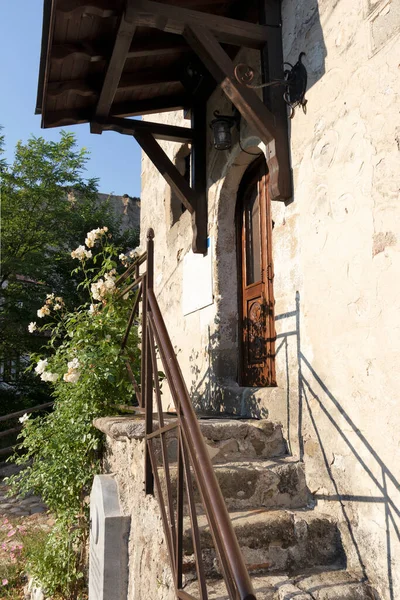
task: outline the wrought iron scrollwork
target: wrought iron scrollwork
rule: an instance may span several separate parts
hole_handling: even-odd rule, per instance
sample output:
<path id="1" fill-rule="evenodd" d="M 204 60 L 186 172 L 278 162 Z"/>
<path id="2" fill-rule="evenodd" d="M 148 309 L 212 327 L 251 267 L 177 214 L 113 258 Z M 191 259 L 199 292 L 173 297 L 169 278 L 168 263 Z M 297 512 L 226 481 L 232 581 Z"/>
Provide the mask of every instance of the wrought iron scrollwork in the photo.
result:
<path id="1" fill-rule="evenodd" d="M 303 108 L 303 112 L 306 113 L 306 109 L 307 101 L 305 97 L 307 86 L 307 70 L 302 60 L 306 53 L 301 52 L 297 62 L 293 65 L 285 61 L 284 66 L 290 66 L 284 70 L 284 80 L 275 79 L 265 83 L 257 84 L 252 83 L 255 73 L 251 66 L 241 63 L 236 66 L 234 72 L 236 78 L 238 82 L 250 88 L 257 89 L 276 86 L 284 86 L 285 90 L 283 96 L 284 100 L 290 109 L 290 118 L 294 118 L 295 110 L 299 105 Z"/>

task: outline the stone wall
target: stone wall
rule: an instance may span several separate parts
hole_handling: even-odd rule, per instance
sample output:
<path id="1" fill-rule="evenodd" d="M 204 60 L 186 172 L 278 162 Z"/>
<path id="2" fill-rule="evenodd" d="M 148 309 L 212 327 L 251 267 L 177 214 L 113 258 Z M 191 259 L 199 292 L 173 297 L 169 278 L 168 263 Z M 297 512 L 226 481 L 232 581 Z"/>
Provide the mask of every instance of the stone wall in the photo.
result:
<path id="1" fill-rule="evenodd" d="M 106 449 L 103 461 L 103 472 L 114 476 L 118 486 L 122 514 L 131 517 L 129 541 L 129 576 L 127 600 L 149 599 L 154 600 L 175 600 L 173 580 L 169 564 L 169 560 L 158 503 L 155 497 L 144 495 L 144 424 L 143 419 L 136 424 L 132 419 L 114 417 L 95 420 L 95 426 L 106 434 Z"/>
<path id="2" fill-rule="evenodd" d="M 308 483 L 322 507 L 340 519 L 350 567 L 363 571 L 386 600 L 400 597 L 400 472 L 398 456 L 400 441 L 399 381 L 400 335 L 399 253 L 400 221 L 400 141 L 399 0 L 309 1 L 295 3 L 283 0 L 284 59 L 294 64 L 303 50 L 309 76 L 307 116 L 299 110 L 289 124 L 295 197 L 291 203 L 272 202 L 275 310 L 277 339 L 277 389 L 238 388 L 237 381 L 237 288 L 234 214 L 237 190 L 243 173 L 254 158 L 240 150 L 237 138 L 230 152 L 216 152 L 208 139 L 208 210 L 213 292 L 213 304 L 183 316 L 182 298 L 190 282 L 183 276 L 185 256 L 191 253 L 191 220 L 187 211 L 174 223 L 171 206 L 171 191 L 146 157 L 142 157 L 142 237 L 150 225 L 155 229 L 155 285 L 161 306 L 194 403 L 202 410 L 220 410 L 268 417 L 284 424 L 291 452 L 305 460 Z M 241 142 L 246 151 L 265 150 L 256 135 L 242 123 Z M 216 90 L 208 104 L 208 123 L 215 109 L 230 114 L 231 104 Z M 159 115 L 159 121 L 188 125 L 181 112 Z M 238 61 L 258 65 L 255 52 L 239 55 Z M 162 144 L 173 160 L 181 149 L 180 144 Z"/>

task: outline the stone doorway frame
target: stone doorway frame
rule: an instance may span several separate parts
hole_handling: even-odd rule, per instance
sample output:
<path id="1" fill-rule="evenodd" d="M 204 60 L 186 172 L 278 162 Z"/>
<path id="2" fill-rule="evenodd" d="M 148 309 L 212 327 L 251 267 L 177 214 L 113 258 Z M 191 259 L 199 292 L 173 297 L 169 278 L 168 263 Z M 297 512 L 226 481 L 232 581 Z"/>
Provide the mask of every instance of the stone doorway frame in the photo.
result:
<path id="1" fill-rule="evenodd" d="M 215 186 L 210 187 L 209 195 L 214 196 L 214 211 L 210 232 L 214 239 L 214 267 L 215 319 L 209 342 L 212 359 L 212 368 L 217 386 L 226 387 L 239 386 L 239 361 L 238 278 L 236 216 L 238 193 L 241 180 L 250 164 L 257 159 L 256 153 L 266 154 L 264 145 L 255 135 L 242 139 L 241 143 L 243 150 L 238 145 L 234 146 L 227 160 L 220 168 L 220 173 L 214 175 Z"/>

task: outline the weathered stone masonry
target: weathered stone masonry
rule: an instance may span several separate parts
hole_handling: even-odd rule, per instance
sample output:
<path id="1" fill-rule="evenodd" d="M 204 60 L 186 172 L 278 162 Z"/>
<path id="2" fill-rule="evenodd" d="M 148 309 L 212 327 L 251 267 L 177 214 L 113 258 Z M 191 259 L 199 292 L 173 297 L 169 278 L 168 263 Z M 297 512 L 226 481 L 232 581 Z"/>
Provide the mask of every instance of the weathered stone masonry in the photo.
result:
<path id="1" fill-rule="evenodd" d="M 282 423 L 293 455 L 304 459 L 307 483 L 323 510 L 339 519 L 350 568 L 364 571 L 384 598 L 398 598 L 400 593 L 400 475 L 398 459 L 400 422 L 399 403 L 400 314 L 399 263 L 400 210 L 399 205 L 400 173 L 398 166 L 400 155 L 399 1 L 335 1 L 283 2 L 284 59 L 294 64 L 300 51 L 305 51 L 309 80 L 307 115 L 299 111 L 289 125 L 294 185 L 294 200 L 288 204 L 272 202 L 275 311 L 277 339 L 277 388 L 258 389 L 237 387 L 237 292 L 235 230 L 234 221 L 237 188 L 247 167 L 254 158 L 240 150 L 237 140 L 230 152 L 215 152 L 209 135 L 207 164 L 209 234 L 213 259 L 213 304 L 185 316 L 182 312 L 183 260 L 191 245 L 190 215 L 186 212 L 173 224 L 170 189 L 145 156 L 142 160 L 142 236 L 150 225 L 155 231 L 155 285 L 159 301 L 190 391 L 198 408 L 264 416 Z M 208 104 L 208 122 L 212 121 L 214 109 L 230 114 L 231 106 L 217 90 Z M 242 121 L 241 138 L 243 147 L 252 153 L 264 147 Z M 160 115 L 162 122 L 187 125 L 180 112 Z M 161 143 L 172 159 L 179 152 L 180 144 Z M 256 54 L 251 52 L 236 59 L 257 66 Z"/>

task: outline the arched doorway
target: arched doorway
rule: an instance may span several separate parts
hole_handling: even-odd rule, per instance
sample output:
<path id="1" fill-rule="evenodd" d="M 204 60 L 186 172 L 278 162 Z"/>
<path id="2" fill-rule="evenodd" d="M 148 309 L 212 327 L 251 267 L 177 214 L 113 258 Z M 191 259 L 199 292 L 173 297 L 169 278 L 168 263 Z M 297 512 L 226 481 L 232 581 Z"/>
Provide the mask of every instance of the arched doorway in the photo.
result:
<path id="1" fill-rule="evenodd" d="M 239 286 L 239 385 L 251 387 L 276 386 L 275 367 L 275 340 L 273 278 L 271 204 L 268 189 L 269 177 L 265 158 L 262 156 L 252 163 L 245 173 L 239 187 L 236 218 Z"/>

